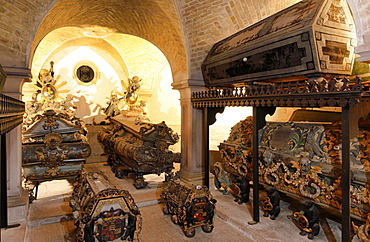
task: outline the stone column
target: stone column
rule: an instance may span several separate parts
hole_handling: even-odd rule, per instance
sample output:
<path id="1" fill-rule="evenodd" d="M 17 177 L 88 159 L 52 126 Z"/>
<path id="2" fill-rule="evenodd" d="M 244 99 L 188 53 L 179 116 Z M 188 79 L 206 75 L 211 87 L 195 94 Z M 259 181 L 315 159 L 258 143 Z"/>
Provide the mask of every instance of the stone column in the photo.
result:
<path id="1" fill-rule="evenodd" d="M 173 83 L 172 86 L 180 92 L 181 116 L 181 164 L 179 174 L 181 180 L 195 185 L 202 184 L 202 179 L 204 170 L 202 166 L 202 156 L 203 152 L 202 145 L 202 117 L 203 115 L 202 110 L 194 109 L 191 102 L 191 96 L 193 92 L 204 91 L 204 84 L 203 80 L 188 79 L 180 83 Z"/>
<path id="2" fill-rule="evenodd" d="M 6 152 L 7 166 L 7 179 L 8 211 L 8 222 L 9 224 L 26 220 L 28 208 L 28 193 L 25 192 L 22 187 L 22 140 L 21 127 L 20 125 L 6 134 L 6 146 L 7 154 Z M 2 66 L 7 76 L 5 84 L 3 89 L 2 94 L 21 100 L 21 89 L 25 81 L 29 81 L 30 75 L 30 70 L 27 68 L 10 67 Z"/>

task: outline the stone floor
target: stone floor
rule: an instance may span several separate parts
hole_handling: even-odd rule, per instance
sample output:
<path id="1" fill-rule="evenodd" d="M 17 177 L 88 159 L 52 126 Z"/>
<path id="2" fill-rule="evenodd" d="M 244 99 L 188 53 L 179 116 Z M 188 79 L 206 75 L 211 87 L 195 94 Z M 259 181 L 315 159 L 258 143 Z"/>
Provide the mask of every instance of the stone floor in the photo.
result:
<path id="1" fill-rule="evenodd" d="M 299 230 L 287 216 L 300 209 L 299 202 L 283 195 L 285 201 L 281 201 L 281 212 L 275 221 L 262 216 L 260 211 L 260 222 L 254 225 L 249 225 L 248 222 L 252 221 L 252 208 L 251 203 L 240 205 L 236 203 L 231 195 L 225 195 L 211 187 L 211 192 L 217 201 L 215 219 L 214 223 L 215 227 L 212 233 L 204 233 L 200 228 L 196 228 L 196 235 L 192 238 L 185 237 L 180 227 L 172 223 L 169 215 L 164 215 L 157 201 L 158 195 L 158 184 L 163 181 L 164 176 L 150 175 L 144 176 L 149 184 L 147 188 L 138 190 L 133 186 L 133 181 L 116 178 L 105 161 L 106 157 L 102 156 L 103 151 L 97 142 L 92 142 L 92 154 L 86 161 L 85 167 L 86 171 L 93 171 L 102 172 L 107 176 L 111 183 L 119 189 L 123 189 L 129 191 L 139 208 L 142 215 L 142 230 L 139 235 L 139 242 L 145 242 L 164 241 L 169 242 L 194 241 L 235 242 L 233 241 L 258 242 L 291 242 L 312 241 L 299 235 Z M 38 198 L 29 205 L 27 222 L 23 222 L 19 227 L 1 230 L 0 242 L 60 242 L 65 241 L 72 242 L 76 241 L 76 228 L 71 217 L 72 210 L 69 205 L 70 196 L 73 188 L 67 180 L 55 180 L 42 183 L 39 187 Z M 341 241 L 341 234 L 340 223 L 336 222 L 341 219 L 330 214 L 321 216 L 320 224 L 321 228 L 319 235 L 315 237 L 313 241 Z M 89 141 L 96 141 L 96 133 L 101 127 L 90 126 L 89 131 Z"/>
<path id="2" fill-rule="evenodd" d="M 146 179 L 149 183 L 148 188 L 137 190 L 132 184 L 132 180 L 117 179 L 105 162 L 85 164 L 85 170 L 90 171 L 102 171 L 117 188 L 128 190 L 139 207 L 143 219 L 142 224 L 142 230 L 139 235 L 139 241 L 143 242 L 162 241 L 224 241 L 259 241 L 277 242 L 288 241 L 292 242 L 299 241 L 312 241 L 299 235 L 299 231 L 287 216 L 300 209 L 297 202 L 282 201 L 281 205 L 282 209 L 281 213 L 275 221 L 263 217 L 261 211 L 261 221 L 253 226 L 247 223 L 252 220 L 252 207 L 250 203 L 241 205 L 235 203 L 232 195 L 224 195 L 219 191 L 211 188 L 212 195 L 217 199 L 215 221 L 215 227 L 212 233 L 204 233 L 200 228 L 196 228 L 196 235 L 192 238 L 187 238 L 182 232 L 180 227 L 172 223 L 170 217 L 162 213 L 161 208 L 157 201 L 158 196 L 157 187 L 159 183 L 163 181 L 163 176 L 147 175 Z M 20 227 L 1 230 L 1 242 L 43 242 L 76 241 L 75 236 L 76 228 L 71 217 L 72 210 L 69 206 L 69 201 L 72 190 L 72 186 L 65 180 L 56 180 L 42 183 L 39 188 L 38 198 L 30 205 L 27 223 L 22 223 Z M 341 235 L 340 224 L 333 219 L 321 217 L 321 231 L 314 241 L 341 241 Z"/>

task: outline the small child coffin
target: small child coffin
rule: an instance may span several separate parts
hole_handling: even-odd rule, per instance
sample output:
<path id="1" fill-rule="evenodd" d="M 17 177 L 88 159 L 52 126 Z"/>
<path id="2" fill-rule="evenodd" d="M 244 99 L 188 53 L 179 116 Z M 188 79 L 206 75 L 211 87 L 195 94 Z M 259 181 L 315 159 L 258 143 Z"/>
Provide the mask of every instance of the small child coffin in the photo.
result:
<path id="1" fill-rule="evenodd" d="M 129 192 L 125 190 L 118 190 L 111 184 L 105 176 L 99 173 L 83 173 L 77 179 L 75 184 L 73 193 L 71 197 L 70 205 L 73 210 L 73 218 L 77 227 L 77 240 L 89 242 L 102 241 L 130 241 L 137 240 L 141 229 L 141 216 L 138 208 Z"/>
<path id="2" fill-rule="evenodd" d="M 195 227 L 201 227 L 204 232 L 211 233 L 214 227 L 213 218 L 214 216 L 216 199 L 214 199 L 207 187 L 195 186 L 178 181 L 169 180 L 163 183 L 163 189 L 160 196 L 163 207 L 163 212 L 166 214 L 171 214 L 171 218 L 172 222 L 181 226 L 184 233 L 187 237 L 193 237 L 195 234 Z"/>

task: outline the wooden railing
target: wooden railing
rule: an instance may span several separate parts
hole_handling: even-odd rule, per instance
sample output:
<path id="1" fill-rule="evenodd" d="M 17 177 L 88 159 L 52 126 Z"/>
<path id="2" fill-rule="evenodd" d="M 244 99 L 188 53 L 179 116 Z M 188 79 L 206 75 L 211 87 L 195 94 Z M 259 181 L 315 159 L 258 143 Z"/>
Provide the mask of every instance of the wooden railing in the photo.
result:
<path id="1" fill-rule="evenodd" d="M 23 122 L 23 115 L 25 110 L 25 106 L 24 102 L 8 96 L 1 94 L 0 95 L 0 134 L 3 134 L 8 132 Z"/>

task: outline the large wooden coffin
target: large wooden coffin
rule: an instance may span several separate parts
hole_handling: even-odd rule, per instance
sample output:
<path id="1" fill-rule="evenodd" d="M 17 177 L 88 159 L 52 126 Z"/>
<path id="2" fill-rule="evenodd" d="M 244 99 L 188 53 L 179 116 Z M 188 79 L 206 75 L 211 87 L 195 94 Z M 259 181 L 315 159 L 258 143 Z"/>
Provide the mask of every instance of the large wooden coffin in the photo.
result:
<path id="1" fill-rule="evenodd" d="M 104 147 L 105 152 L 108 156 L 108 162 L 117 177 L 122 178 L 131 173 L 136 175 L 134 186 L 139 189 L 148 185 L 144 180 L 143 175 L 148 174 L 159 174 L 164 173 L 169 174 L 174 168 L 172 163 L 180 161 L 180 154 L 172 152 L 168 147 L 178 142 L 179 138 L 177 134 L 170 128 L 166 125 L 164 121 L 158 124 L 154 124 L 147 122 L 134 122 L 132 119 L 124 117 L 111 118 L 111 128 L 105 129 L 98 133 L 98 140 Z"/>
<path id="2" fill-rule="evenodd" d="M 218 42 L 211 49 L 202 65 L 203 77 L 208 87 L 238 85 L 247 83 L 251 81 L 272 80 L 277 81 L 282 78 L 295 80 L 308 78 L 314 76 L 334 77 L 351 75 L 354 56 L 355 38 L 354 22 L 346 0 L 304 0 L 296 4 L 254 24 L 241 31 Z"/>
<path id="3" fill-rule="evenodd" d="M 342 134 L 340 122 L 340 114 L 326 112 L 312 111 L 311 118 L 320 117 L 322 122 L 301 122 L 307 119 L 308 110 L 302 110 L 303 114 L 294 115 L 297 121 L 285 122 L 269 122 L 259 131 L 259 180 L 262 185 L 274 187 L 280 191 L 297 197 L 310 199 L 319 204 L 324 204 L 337 209 L 341 209 L 342 198 L 341 185 L 342 166 L 341 161 L 341 150 Z M 215 163 L 215 186 L 238 195 L 240 191 L 240 178 L 252 179 L 252 150 L 251 146 L 252 124 L 252 116 L 234 125 L 228 139 L 219 145 L 222 161 Z M 369 152 L 370 128 L 368 120 L 360 120 L 357 137 L 351 140 L 350 160 L 351 164 L 351 187 L 350 191 L 351 205 L 351 214 L 358 219 L 365 219 L 370 211 L 369 188 L 368 178 L 370 174 Z M 303 120 L 299 121 L 300 116 Z"/>
<path id="4" fill-rule="evenodd" d="M 36 183 L 49 180 L 58 179 L 72 179 L 76 177 L 82 169 L 82 165 L 90 154 L 91 150 L 86 137 L 86 129 L 80 119 L 62 112 L 57 112 L 53 110 L 47 110 L 40 114 L 36 115 L 30 122 L 23 122 L 22 141 L 22 161 L 23 173 L 26 180 Z"/>
<path id="5" fill-rule="evenodd" d="M 102 173 L 88 173 L 82 172 L 75 182 L 74 190 L 71 197 L 70 205 L 73 210 L 73 218 L 77 227 L 77 241 L 93 242 L 98 241 L 137 241 L 141 228 L 142 221 L 140 212 L 132 197 L 128 191 L 116 189 Z"/>

